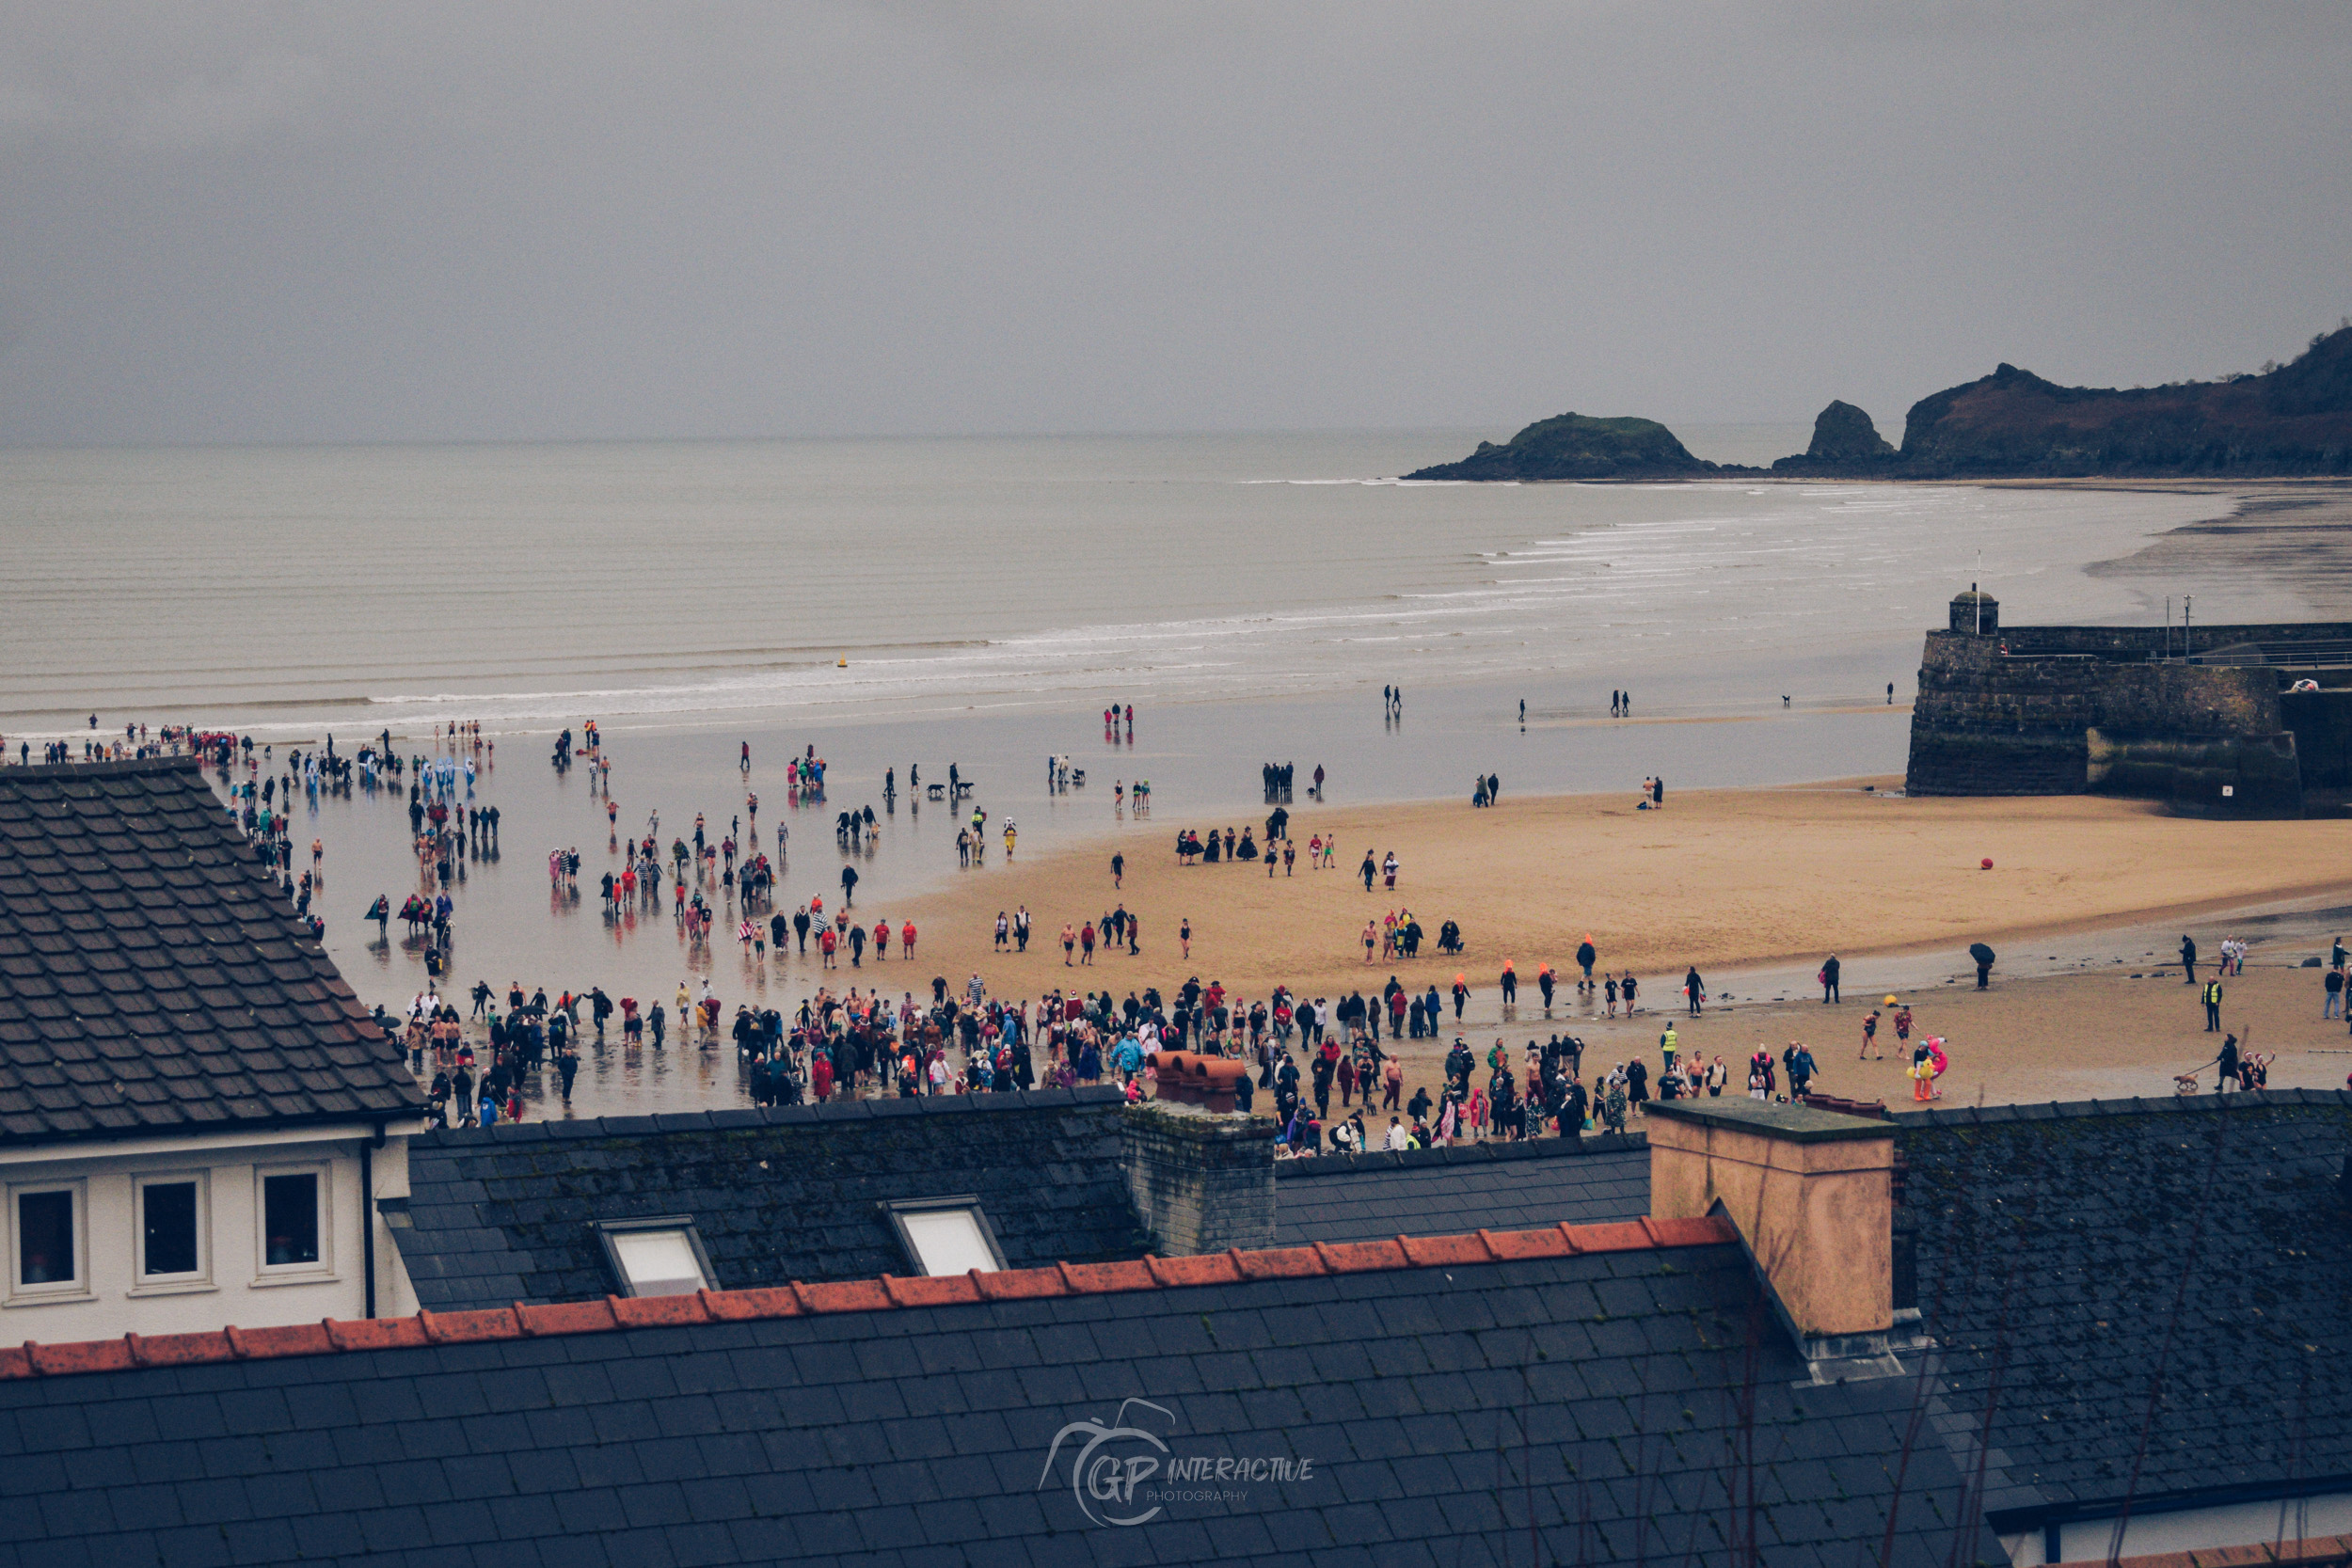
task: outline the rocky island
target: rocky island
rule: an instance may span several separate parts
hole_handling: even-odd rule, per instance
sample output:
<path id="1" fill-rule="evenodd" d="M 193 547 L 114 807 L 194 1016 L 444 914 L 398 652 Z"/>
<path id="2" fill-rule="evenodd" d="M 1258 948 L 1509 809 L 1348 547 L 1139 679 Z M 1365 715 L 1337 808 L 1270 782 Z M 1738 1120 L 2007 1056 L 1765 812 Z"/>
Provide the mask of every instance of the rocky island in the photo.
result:
<path id="1" fill-rule="evenodd" d="M 1702 476 L 1724 471 L 1717 465 L 1695 458 L 1663 424 L 1644 418 L 1590 418 L 1570 412 L 1526 426 L 1504 446 L 1482 441 L 1470 456 L 1458 462 L 1427 467 L 1404 476 L 1412 480 L 1537 481 L 1555 480 L 1641 480 Z"/>
<path id="2" fill-rule="evenodd" d="M 1639 418 L 1596 419 L 1570 413 L 1527 426 L 1503 446 L 1483 443 L 1465 460 L 1421 469 L 1406 478 L 1458 480 L 1644 480 L 1771 474 L 1782 477 L 1946 479 L 2223 476 L 2264 477 L 2352 474 L 2352 324 L 2316 337 L 2293 363 L 2218 380 L 2124 389 L 2062 387 L 2004 362 L 1991 375 L 1932 394 L 1911 407 L 1899 450 L 1881 437 L 1867 412 L 1835 401 L 1819 415 L 1807 451 L 1776 461 L 1769 470 L 1709 463 L 1693 456 L 1663 424 Z"/>

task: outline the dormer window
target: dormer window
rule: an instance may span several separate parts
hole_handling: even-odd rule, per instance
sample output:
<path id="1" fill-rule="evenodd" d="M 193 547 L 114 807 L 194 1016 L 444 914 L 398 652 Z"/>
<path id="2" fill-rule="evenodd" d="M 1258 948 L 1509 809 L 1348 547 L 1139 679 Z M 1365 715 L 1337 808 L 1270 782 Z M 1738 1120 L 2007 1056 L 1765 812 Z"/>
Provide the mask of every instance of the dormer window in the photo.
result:
<path id="1" fill-rule="evenodd" d="M 718 1287 L 709 1260 L 691 1216 L 674 1215 L 636 1220 L 600 1222 L 595 1226 L 620 1294 L 635 1297 L 685 1294 Z"/>
<path id="2" fill-rule="evenodd" d="M 996 1272 L 1008 1268 L 1006 1259 L 976 1195 L 885 1202 L 881 1207 L 892 1225 L 915 1274 L 926 1275 L 950 1275 L 975 1271 Z"/>

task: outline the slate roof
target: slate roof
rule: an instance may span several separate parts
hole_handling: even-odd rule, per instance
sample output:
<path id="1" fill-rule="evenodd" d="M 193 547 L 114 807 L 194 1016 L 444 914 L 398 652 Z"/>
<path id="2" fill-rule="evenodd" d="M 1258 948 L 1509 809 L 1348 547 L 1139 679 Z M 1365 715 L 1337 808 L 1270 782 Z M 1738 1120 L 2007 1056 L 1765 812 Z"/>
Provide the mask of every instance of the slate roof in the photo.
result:
<path id="1" fill-rule="evenodd" d="M 1448 1148 L 1278 1162 L 1275 1242 L 1279 1245 L 1388 1239 L 1399 1235 L 1460 1234 L 1483 1228 L 1518 1228 L 1561 1223 L 1586 1224 L 1632 1219 L 1648 1212 L 1649 1167 L 1645 1135 L 1477 1143 Z"/>
<path id="2" fill-rule="evenodd" d="M 1012 1266 L 1138 1258 L 1151 1247 L 1128 1190 L 1122 1155 L 1121 1091 L 1101 1087 L 866 1101 L 599 1120 L 527 1122 L 436 1131 L 410 1140 L 407 1213 L 390 1222 L 421 1307 L 443 1310 L 596 1299 L 614 1290 L 592 1222 L 691 1214 L 722 1289 L 743 1289 L 912 1273 L 880 1201 L 975 1194 Z"/>
<path id="3" fill-rule="evenodd" d="M 396 1044 L 385 1037 L 267 877 L 192 758 L 0 769 L 0 1146 L 414 1115 L 423 1101 Z"/>
<path id="4" fill-rule="evenodd" d="M 1938 1366 L 1939 1424 L 1968 1464 L 1991 1409 L 1986 1508 L 2010 1525 L 2160 1494 L 2252 1495 L 2312 1478 L 2352 1477 L 2352 1219 L 2345 1184 L 2352 1149 L 2352 1094 L 2291 1089 L 2254 1095 L 1907 1113 L 1896 1118 L 1908 1166 L 1907 1218 L 1916 1227 L 1918 1297 L 1926 1326 L 1946 1347 Z"/>
<path id="5" fill-rule="evenodd" d="M 0 1352 L 0 1477 L 16 1500 L 0 1517 L 0 1568 L 74 1562 L 434 1564 L 839 1562 L 896 1568 L 1152 1562 L 1284 1563 L 1325 1560 L 1419 1565 L 1629 1560 L 1802 1568 L 1877 1560 L 1894 1500 L 1891 1563 L 1915 1568 L 2001 1559 L 1965 1504 L 1958 1472 L 1933 1443 L 1906 1444 L 1915 1379 L 1800 1387 L 1804 1366 L 1770 1326 L 1747 1257 L 1719 1220 L 1689 1220 L 606 1303 Z M 1152 1433 L 1109 1440 L 1092 1458 L 1292 1462 L 1290 1479 L 1196 1483 L 1122 1506 L 1160 1513 L 1128 1528 L 1090 1522 L 1070 1475 L 1091 1421 Z"/>

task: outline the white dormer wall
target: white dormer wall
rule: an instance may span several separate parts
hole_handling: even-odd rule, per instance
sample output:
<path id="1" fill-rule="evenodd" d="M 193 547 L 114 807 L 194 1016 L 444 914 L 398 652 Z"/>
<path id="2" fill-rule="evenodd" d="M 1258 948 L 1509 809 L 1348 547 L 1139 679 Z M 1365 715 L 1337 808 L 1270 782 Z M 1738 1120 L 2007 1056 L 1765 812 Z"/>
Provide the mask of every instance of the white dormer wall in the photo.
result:
<path id="1" fill-rule="evenodd" d="M 0 1343 L 59 1342 L 308 1323 L 369 1316 L 368 1240 L 373 1230 L 374 1316 L 413 1313 L 416 1301 L 374 1200 L 407 1196 L 406 1140 L 422 1123 L 405 1121 L 379 1130 L 373 1124 L 230 1132 L 199 1135 L 71 1142 L 0 1150 Z M 159 1279 L 141 1276 L 140 1189 L 157 1179 L 194 1179 L 198 1188 L 199 1269 L 192 1275 Z M 23 1276 L 20 1195 L 62 1189 L 72 1195 L 78 1278 L 72 1285 L 28 1283 Z M 262 1207 L 265 1177 L 313 1172 L 319 1180 L 318 1260 L 272 1263 L 265 1254 Z"/>

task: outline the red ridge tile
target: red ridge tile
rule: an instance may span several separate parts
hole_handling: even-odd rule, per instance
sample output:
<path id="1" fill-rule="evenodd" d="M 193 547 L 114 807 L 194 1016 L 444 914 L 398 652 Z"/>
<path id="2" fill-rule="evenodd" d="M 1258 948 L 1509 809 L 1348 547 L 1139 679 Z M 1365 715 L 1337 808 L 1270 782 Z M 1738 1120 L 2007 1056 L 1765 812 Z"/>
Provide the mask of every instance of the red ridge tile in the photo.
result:
<path id="1" fill-rule="evenodd" d="M 328 1354 L 334 1349 L 324 1329 L 316 1323 L 232 1331 L 243 1342 L 245 1355 L 251 1358 L 277 1358 Z"/>
<path id="2" fill-rule="evenodd" d="M 139 1342 L 140 1365 L 151 1367 L 164 1367 L 212 1362 L 235 1358 L 226 1331 L 161 1336 L 141 1336 Z"/>
<path id="3" fill-rule="evenodd" d="M 514 1315 L 512 1307 L 432 1314 L 433 1337 L 437 1343 L 470 1343 L 520 1338 L 522 1331 Z"/>
<path id="4" fill-rule="evenodd" d="M 1643 1222 L 1659 1246 L 1666 1247 L 1707 1245 L 1736 1240 L 1736 1233 L 1728 1221 L 1715 1215 L 1658 1220 L 1646 1219 Z"/>
<path id="5" fill-rule="evenodd" d="M 1145 1261 L 1122 1261 L 1095 1264 L 1058 1264 L 1062 1277 L 1073 1293 L 1103 1293 L 1152 1289 L 1157 1280 Z"/>
<path id="6" fill-rule="evenodd" d="M 697 1293 L 630 1298 L 612 1297 L 607 1298 L 618 1326 L 629 1328 L 693 1325 L 710 1321 Z"/>
<path id="7" fill-rule="evenodd" d="M 608 1331 L 619 1324 L 609 1297 L 591 1302 L 539 1305 L 517 1303 L 515 1309 L 522 1331 L 526 1336 L 552 1336 Z"/>
<path id="8" fill-rule="evenodd" d="M 803 1311 L 799 1296 L 790 1288 L 758 1288 L 739 1291 L 705 1291 L 701 1294 L 705 1308 L 714 1321 L 745 1321 L 799 1316 Z M 562 1332 L 582 1332 L 587 1330 L 564 1330 Z"/>
<path id="9" fill-rule="evenodd" d="M 415 1318 L 339 1321 L 336 1327 L 341 1349 L 353 1351 L 412 1348 L 426 1344 L 421 1326 Z"/>
<path id="10" fill-rule="evenodd" d="M 1482 1240 L 1497 1259 L 1518 1259 L 1570 1256 L 1572 1248 L 1568 1238 L 1556 1228 L 1479 1233 Z"/>
<path id="11" fill-rule="evenodd" d="M 967 1304 L 980 1299 L 969 1275 L 957 1275 L 900 1277 L 885 1274 L 881 1280 L 884 1292 L 896 1307 L 925 1307 Z"/>
<path id="12" fill-rule="evenodd" d="M 1032 1299 L 1061 1296 L 1070 1293 L 1057 1268 L 1039 1268 L 985 1273 L 975 1269 L 971 1276 L 981 1298 L 986 1300 Z"/>
<path id="13" fill-rule="evenodd" d="M 129 1370 L 135 1365 L 127 1341 L 118 1339 L 41 1345 L 27 1340 L 24 1350 L 39 1375 L 45 1376 Z"/>
<path id="14" fill-rule="evenodd" d="M 835 1313 L 888 1309 L 893 1304 L 879 1279 L 851 1282 L 796 1286 L 804 1308 L 811 1313 Z"/>
<path id="15" fill-rule="evenodd" d="M 1311 1245 L 1244 1253 L 1236 1247 L 1228 1254 L 1235 1270 L 1245 1279 L 1282 1278 L 1318 1276 L 1327 1272 L 1319 1254 Z"/>
<path id="16" fill-rule="evenodd" d="M 1611 1252 L 1651 1249 L 1655 1244 L 1650 1234 L 1642 1224 L 1633 1221 L 1593 1225 L 1577 1227 L 1577 1239 L 1581 1252 Z"/>
<path id="17" fill-rule="evenodd" d="M 1223 1253 L 1175 1258 L 1148 1256 L 1142 1260 L 1153 1284 L 1162 1288 L 1232 1283 L 1244 1277 L 1232 1258 Z"/>
<path id="18" fill-rule="evenodd" d="M 1334 1275 L 1395 1270 L 1411 1266 L 1406 1252 L 1395 1241 L 1367 1243 L 1316 1243 L 1315 1248 L 1327 1272 Z"/>
<path id="19" fill-rule="evenodd" d="M 1412 1266 L 1421 1267 L 1460 1265 L 1491 1261 L 1491 1258 L 1483 1243 L 1474 1235 L 1458 1235 L 1446 1237 L 1398 1237 L 1398 1243 L 1404 1250 Z"/>
<path id="20" fill-rule="evenodd" d="M 0 1380 L 262 1357 L 268 1358 L 723 1322 L 1207 1285 L 1718 1243 L 1737 1238 L 1727 1221 L 1710 1216 L 1455 1235 L 1166 1258 L 940 1276 L 898 1277 L 670 1296 L 545 1305 L 516 1303 L 508 1308 L 374 1320 L 325 1320 L 311 1324 L 40 1345 L 0 1351 Z M 2293 1561 L 2317 1563 L 2352 1554 L 2349 1540 L 2341 1553 L 2319 1543 Z M 2188 1568 L 2222 1568 L 2201 1552 Z M 2174 1568 L 2169 1562 L 2147 1558 L 2134 1568 Z"/>

